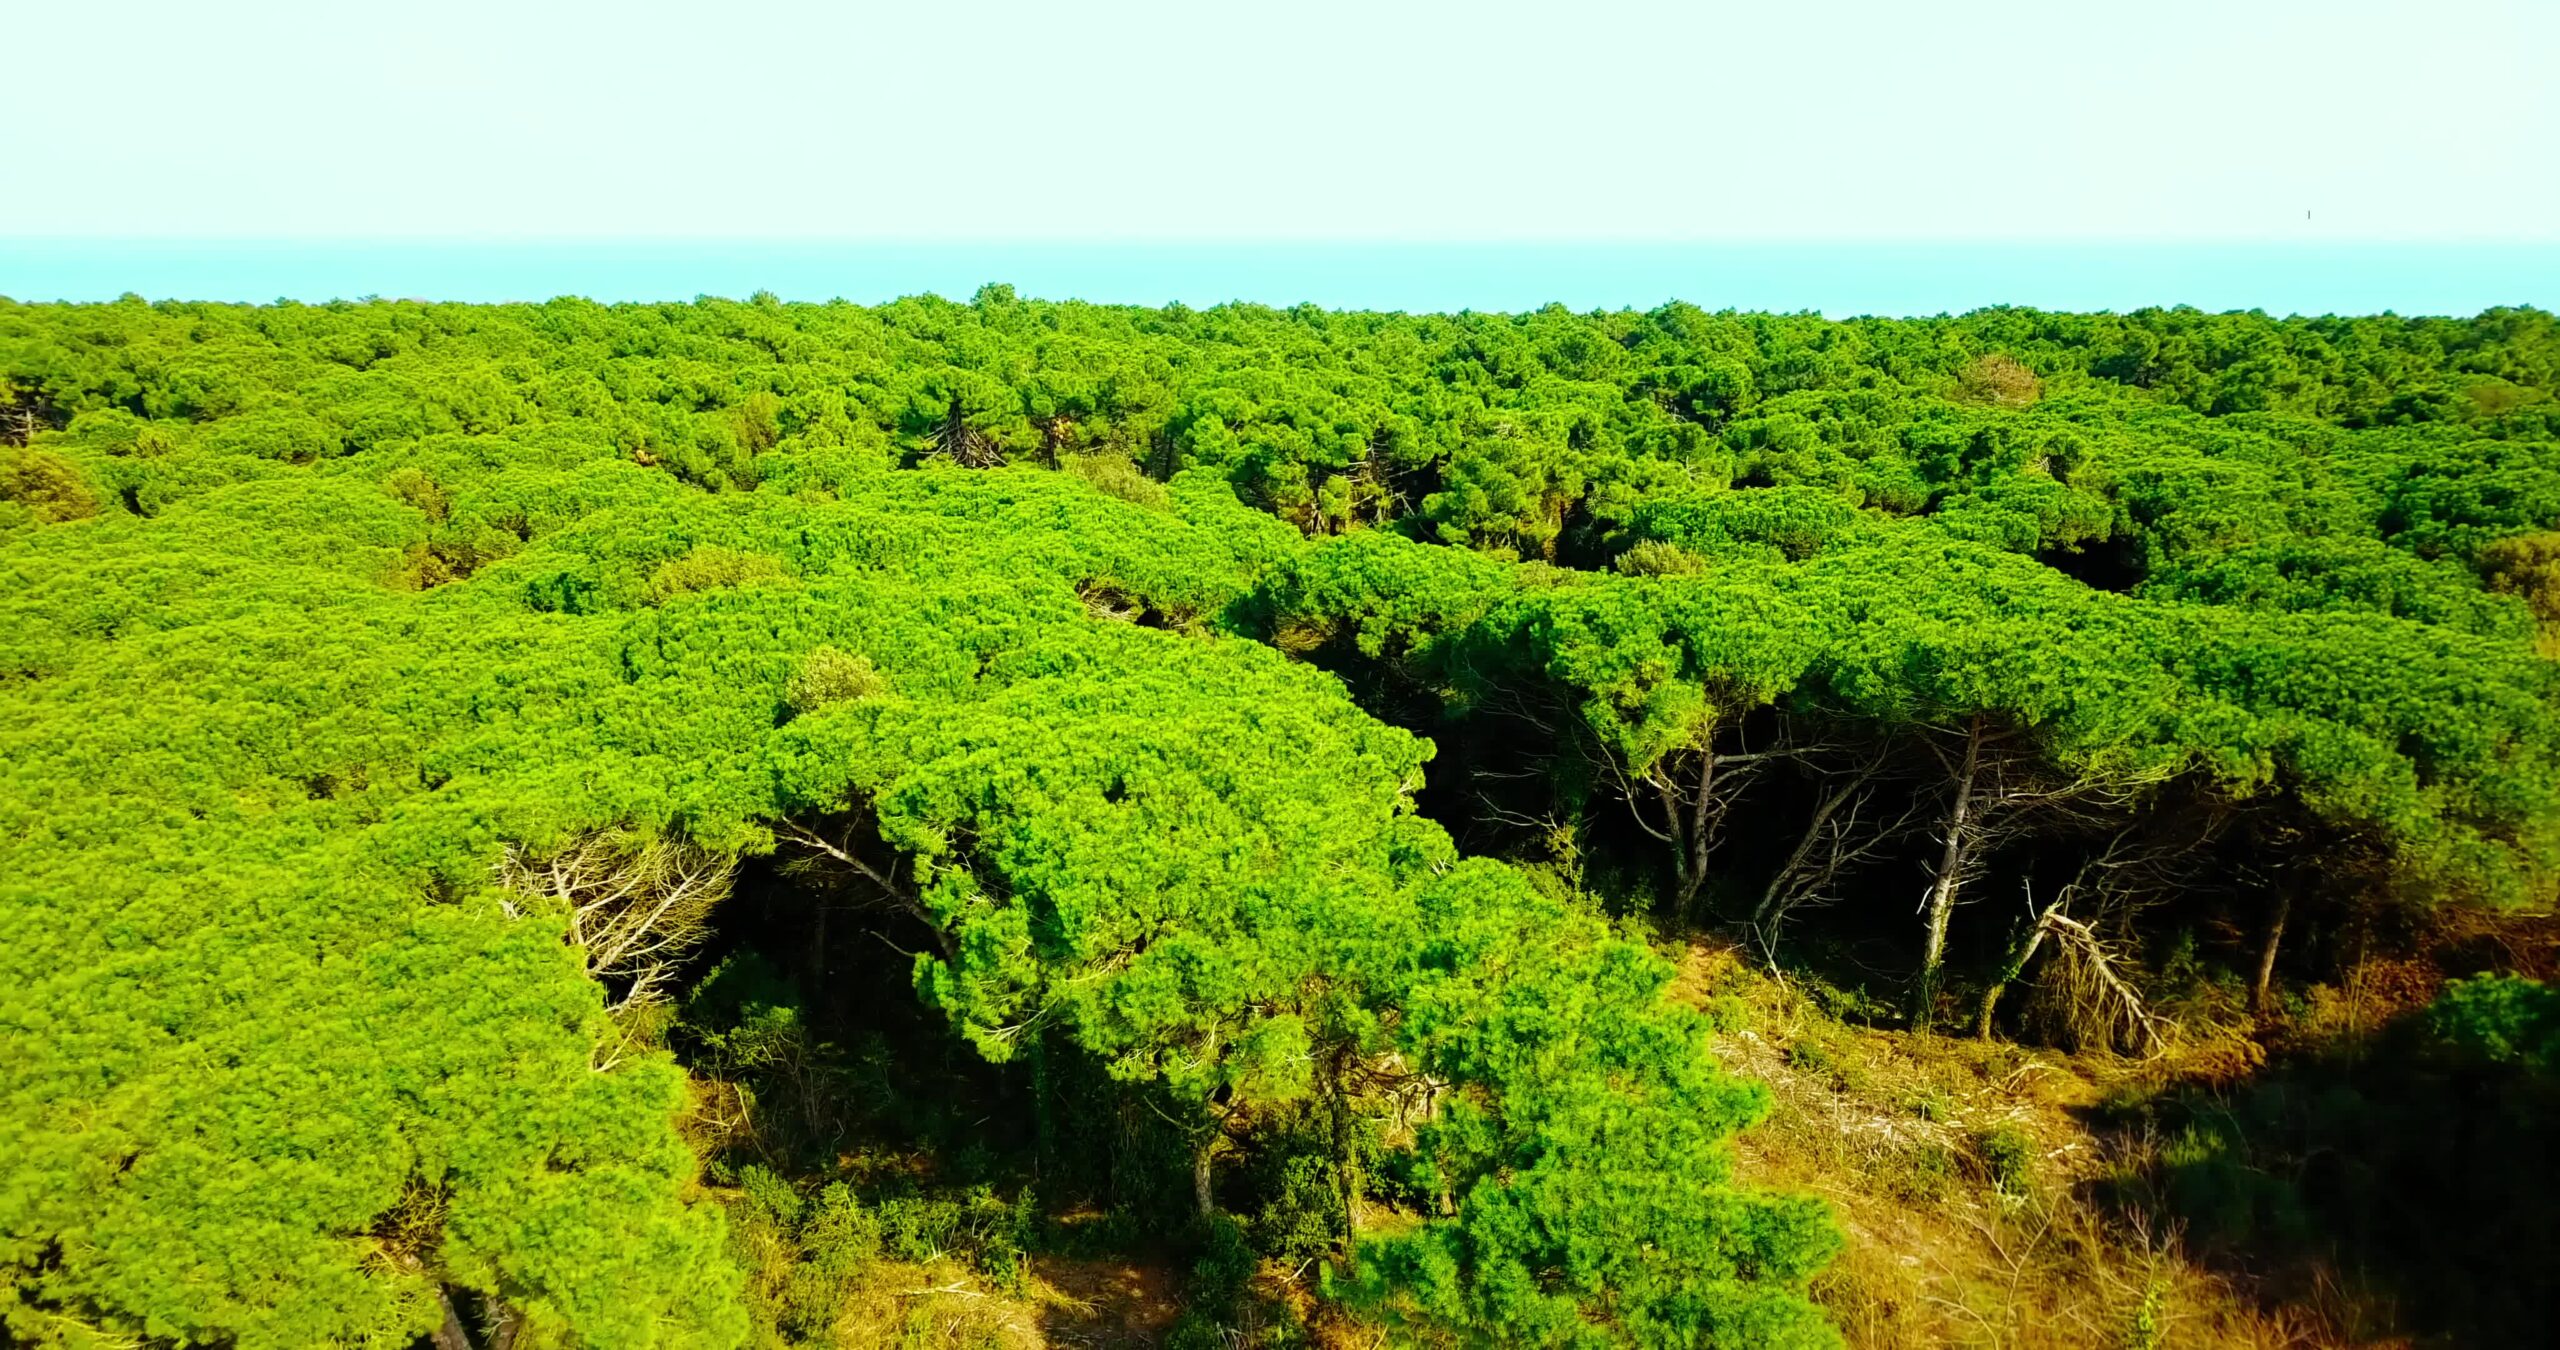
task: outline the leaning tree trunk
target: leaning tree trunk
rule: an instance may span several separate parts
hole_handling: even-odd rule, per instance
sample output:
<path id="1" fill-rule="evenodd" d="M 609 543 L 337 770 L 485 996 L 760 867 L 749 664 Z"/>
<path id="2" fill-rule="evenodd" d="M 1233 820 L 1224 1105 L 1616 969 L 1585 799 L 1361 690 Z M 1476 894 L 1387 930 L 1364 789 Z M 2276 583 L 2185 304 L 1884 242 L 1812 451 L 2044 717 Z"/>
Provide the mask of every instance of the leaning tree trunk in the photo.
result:
<path id="1" fill-rule="evenodd" d="M 2274 904 L 2263 935 L 2250 1006 L 2253 1015 L 2264 1017 L 2271 1009 L 2273 978 L 2281 941 L 2289 915 L 2291 895 L 2290 888 L 2280 884 L 2275 894 Z"/>
<path id="2" fill-rule="evenodd" d="M 1346 1045 L 1336 1050 L 1330 1061 L 1326 1096 L 1329 1113 L 1332 1161 L 1344 1246 L 1347 1251 L 1355 1241 L 1358 1223 L 1357 1200 L 1359 1186 L 1354 1172 L 1349 1105 L 1344 1079 L 1350 1048 Z"/>
<path id="3" fill-rule="evenodd" d="M 1992 1039 L 1997 1004 L 2008 984 L 2017 979 L 2031 962 L 2064 902 L 2057 900 L 2031 919 L 2026 932 L 1999 973 L 1984 991 L 1978 1014 L 1977 1038 L 1984 1041 Z"/>
<path id="4" fill-rule="evenodd" d="M 1926 922 L 1923 951 L 1912 1016 L 1913 1028 L 1926 1031 L 1934 1019 L 1934 1007 L 1943 970 L 1947 929 L 1965 868 L 1969 866 L 1975 789 L 1985 732 L 1983 717 L 1977 713 L 1970 725 L 1962 764 L 1957 776 L 1955 796 L 1949 812 L 1941 857 L 1926 900 Z"/>
<path id="5" fill-rule="evenodd" d="M 1789 856 L 1770 877 L 1751 915 L 1750 925 L 1755 934 L 1762 935 L 1764 949 L 1774 947 L 1774 943 L 1765 936 L 1781 915 L 1791 886 L 1802 873 L 1811 859 L 1832 814 L 1846 794 L 1841 790 L 1824 795 L 1819 802 Z"/>
<path id="6" fill-rule="evenodd" d="M 1633 782 L 1621 778 L 1619 787 L 1634 820 L 1643 831 L 1670 847 L 1675 885 L 1671 897 L 1673 917 L 1684 922 L 1691 921 L 1696 901 L 1705 885 L 1726 802 L 1756 771 L 1793 752 L 1783 749 L 1718 755 L 1713 748 L 1715 729 L 1711 727 L 1694 748 L 1664 757 Z M 1646 815 L 1639 798 L 1648 787 L 1663 815 L 1658 825 Z"/>
<path id="7" fill-rule="evenodd" d="M 475 1350 L 455 1308 L 449 1291 L 440 1285 L 437 1288 L 437 1299 L 442 1315 L 441 1322 L 431 1335 L 436 1350 Z"/>
<path id="8" fill-rule="evenodd" d="M 1787 859 L 1770 876 L 1750 915 L 1748 927 L 1766 959 L 1775 963 L 1777 931 L 1789 908 L 1828 889 L 1843 867 L 1867 851 L 1873 841 L 1862 843 L 1848 838 L 1860 808 L 1851 803 L 1863 801 L 1863 794 L 1882 762 L 1880 755 L 1861 769 L 1835 776 L 1823 791 Z"/>

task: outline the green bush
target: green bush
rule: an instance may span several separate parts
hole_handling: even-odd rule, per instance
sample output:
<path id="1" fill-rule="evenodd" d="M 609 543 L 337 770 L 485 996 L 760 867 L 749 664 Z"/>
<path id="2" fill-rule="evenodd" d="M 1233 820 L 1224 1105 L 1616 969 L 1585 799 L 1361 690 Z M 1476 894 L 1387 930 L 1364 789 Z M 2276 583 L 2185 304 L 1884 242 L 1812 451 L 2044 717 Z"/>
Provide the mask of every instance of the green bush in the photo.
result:
<path id="1" fill-rule="evenodd" d="M 97 513 L 98 503 L 78 465 L 63 455 L 48 450 L 0 445 L 0 502 L 14 506 L 35 524 L 51 524 L 87 518 Z"/>
<path id="2" fill-rule="evenodd" d="M 1150 479 L 1126 455 L 1090 454 L 1063 456 L 1059 462 L 1061 469 L 1109 496 L 1151 509 L 1166 509 L 1172 498 L 1165 486 Z"/>
<path id="3" fill-rule="evenodd" d="M 844 652 L 831 646 L 821 646 L 804 655 L 786 683 L 785 703 L 796 712 L 806 713 L 836 703 L 879 697 L 889 692 L 889 683 L 866 655 Z"/>
<path id="4" fill-rule="evenodd" d="M 2036 1188 L 2038 1148 L 2033 1137 L 2023 1127 L 2012 1121 L 2001 1121 L 1973 1132 L 1970 1141 L 1973 1155 L 1985 1178 L 2003 1193 L 2014 1196 L 2028 1196 Z"/>
<path id="5" fill-rule="evenodd" d="M 2449 983 L 2428 1012 L 2428 1029 L 2440 1041 L 2457 1052 L 2491 1064 L 2510 1065 L 2542 1074 L 2560 1070 L 2560 990 L 2517 974 L 2490 974 Z"/>
<path id="6" fill-rule="evenodd" d="M 785 579 L 789 575 L 779 560 L 770 556 L 704 545 L 658 567 L 651 576 L 646 593 L 649 602 L 656 605 L 687 594 Z"/>

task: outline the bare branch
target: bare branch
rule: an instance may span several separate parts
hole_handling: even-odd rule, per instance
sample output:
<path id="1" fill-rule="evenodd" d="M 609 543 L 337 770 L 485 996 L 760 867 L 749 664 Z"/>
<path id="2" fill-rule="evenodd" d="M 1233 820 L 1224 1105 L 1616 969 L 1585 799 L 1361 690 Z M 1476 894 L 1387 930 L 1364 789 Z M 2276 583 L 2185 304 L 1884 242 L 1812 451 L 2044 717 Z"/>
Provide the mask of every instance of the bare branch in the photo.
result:
<path id="1" fill-rule="evenodd" d="M 1922 809 L 1921 800 L 1905 798 L 1899 812 L 1888 819 L 1875 813 L 1878 794 L 1891 762 L 1891 745 L 1881 740 L 1868 743 L 1846 767 L 1825 772 L 1814 806 L 1793 850 L 1769 878 L 1746 926 L 1773 970 L 1780 933 L 1787 916 L 1797 909 L 1825 904 L 1835 898 L 1837 880 L 1909 833 Z M 1844 742 L 1822 742 L 1818 748 L 1825 752 L 1843 748 Z"/>
<path id="2" fill-rule="evenodd" d="M 568 921 L 567 941 L 581 950 L 589 976 L 622 990 L 609 1006 L 616 1011 L 658 1000 L 682 959 L 710 936 L 709 914 L 731 890 L 736 860 L 675 839 L 633 836 L 620 831 L 593 831 L 548 858 L 535 858 L 518 846 L 508 846 L 498 865 L 500 883 L 515 896 L 557 908 Z M 524 907 L 509 902 L 509 913 L 521 913 Z"/>
<path id="3" fill-rule="evenodd" d="M 898 882 L 896 860 L 881 867 L 864 858 L 850 836 L 840 841 L 830 839 L 816 831 L 786 819 L 772 826 L 777 839 L 807 848 L 815 856 L 804 861 L 831 860 L 849 870 L 876 890 L 878 895 L 922 924 L 945 961 L 957 958 L 953 938 L 912 887 Z"/>

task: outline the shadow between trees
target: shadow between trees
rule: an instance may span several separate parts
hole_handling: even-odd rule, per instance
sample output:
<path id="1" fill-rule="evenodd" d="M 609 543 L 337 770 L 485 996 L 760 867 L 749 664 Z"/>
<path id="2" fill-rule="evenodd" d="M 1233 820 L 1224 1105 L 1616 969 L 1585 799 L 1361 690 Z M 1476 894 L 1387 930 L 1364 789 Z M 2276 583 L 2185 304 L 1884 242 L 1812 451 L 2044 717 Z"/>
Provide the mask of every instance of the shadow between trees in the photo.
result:
<path id="1" fill-rule="evenodd" d="M 841 1302 L 866 1264 L 958 1262 L 982 1288 L 1019 1296 L 1046 1335 L 1080 1344 L 1151 1344 L 1186 1311 L 1231 1320 L 1259 1315 L 1256 1251 L 1332 1252 L 1337 1238 L 1330 1174 L 1291 1168 L 1315 1122 L 1275 1113 L 1235 1122 L 1221 1141 L 1211 1220 L 1195 1212 L 1193 1142 L 1151 1084 L 1120 1082 L 1060 1033 L 1030 1036 L 1008 1063 L 990 1063 L 916 993 L 916 956 L 934 950 L 933 934 L 915 917 L 868 894 L 861 881 L 796 864 L 788 852 L 744 860 L 707 940 L 689 959 L 665 1041 L 699 1084 L 695 1145 L 706 1160 L 706 1180 L 731 1193 L 732 1225 L 786 1249 L 768 1298 L 785 1333 L 824 1337 L 827 1296 Z M 841 1274 L 831 1295 L 791 1287 L 830 1267 Z"/>
<path id="2" fill-rule="evenodd" d="M 2436 1346 L 2544 1345 L 2560 1322 L 2560 1207 L 2552 1204 L 2560 1174 L 2560 1075 L 2520 1062 L 2496 1062 L 2444 1041 L 2418 1008 L 2371 1032 L 2289 1052 L 2251 1078 L 2228 1084 L 2187 1084 L 2101 1105 L 2090 1112 L 2092 1127 L 2147 1163 L 2095 1186 L 2094 1201 L 2181 1231 L 2190 1255 L 2257 1288 L 2267 1301 L 2317 1307 L 2355 1341 L 2402 1334 Z"/>

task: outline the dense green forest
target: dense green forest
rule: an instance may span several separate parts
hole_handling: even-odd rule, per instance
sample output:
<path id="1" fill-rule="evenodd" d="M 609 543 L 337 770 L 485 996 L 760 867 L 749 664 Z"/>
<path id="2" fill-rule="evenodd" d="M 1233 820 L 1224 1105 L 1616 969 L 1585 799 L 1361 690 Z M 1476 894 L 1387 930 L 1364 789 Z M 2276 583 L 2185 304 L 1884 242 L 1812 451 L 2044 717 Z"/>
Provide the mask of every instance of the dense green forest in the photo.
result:
<path id="1" fill-rule="evenodd" d="M 2560 847 L 2560 320 L 2526 308 L 2451 320 L 2023 312 L 1857 321 L 1700 311 L 1415 315 L 1035 302 L 990 285 L 969 302 L 604 304 L 0 305 L 0 1327 L 29 1346 L 889 1344 L 919 1327 L 848 1328 L 846 1302 L 894 1262 L 1018 1288 L 1035 1259 L 1140 1259 L 1175 1272 L 1175 1344 L 1837 1345 L 1821 1273 L 1859 1241 L 1818 1197 L 1736 1174 L 1770 1092 L 1712 1052 L 1745 1011 L 1674 988 L 1681 942 L 1720 940 L 1861 1027 L 2157 1059 L 2225 1024 L 2278 1052 L 2229 1094 L 2146 1107 L 2186 1129 L 2150 1196 L 2196 1240 L 2462 1268 L 2406 1297 L 2407 1332 L 2509 1344 L 2547 1328 L 2560 1235 L 2544 1207 L 2560 1029 L 2549 933 Z M 2353 1041 L 2296 1036 L 2347 974 L 2390 967 L 2407 985 Z M 2348 1157 L 2341 1179 L 2274 1192 L 2267 1157 Z"/>

